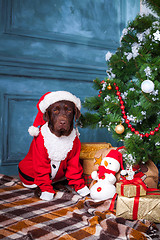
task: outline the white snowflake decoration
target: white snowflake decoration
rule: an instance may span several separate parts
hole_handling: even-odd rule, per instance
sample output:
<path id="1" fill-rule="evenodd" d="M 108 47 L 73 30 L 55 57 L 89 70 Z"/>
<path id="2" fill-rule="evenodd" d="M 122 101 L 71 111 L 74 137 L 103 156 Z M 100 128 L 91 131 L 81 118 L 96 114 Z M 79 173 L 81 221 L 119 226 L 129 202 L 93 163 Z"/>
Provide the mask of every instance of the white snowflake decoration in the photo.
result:
<path id="1" fill-rule="evenodd" d="M 158 29 L 154 34 L 153 32 L 154 38 L 156 41 L 160 41 L 160 31 Z"/>
<path id="2" fill-rule="evenodd" d="M 109 61 L 112 55 L 112 54 L 109 50 L 105 56 L 105 60 L 108 61 Z"/>
<path id="3" fill-rule="evenodd" d="M 149 66 L 145 68 L 144 71 L 145 72 L 147 77 L 151 77 L 151 70 Z"/>

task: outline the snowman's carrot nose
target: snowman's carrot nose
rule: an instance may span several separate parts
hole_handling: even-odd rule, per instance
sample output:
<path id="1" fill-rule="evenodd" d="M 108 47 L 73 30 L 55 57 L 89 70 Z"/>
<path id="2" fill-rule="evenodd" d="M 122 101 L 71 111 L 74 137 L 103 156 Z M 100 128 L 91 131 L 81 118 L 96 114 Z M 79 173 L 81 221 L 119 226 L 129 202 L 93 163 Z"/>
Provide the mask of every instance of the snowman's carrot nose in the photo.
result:
<path id="1" fill-rule="evenodd" d="M 108 163 L 105 159 L 104 164 L 106 168 L 108 165 Z"/>

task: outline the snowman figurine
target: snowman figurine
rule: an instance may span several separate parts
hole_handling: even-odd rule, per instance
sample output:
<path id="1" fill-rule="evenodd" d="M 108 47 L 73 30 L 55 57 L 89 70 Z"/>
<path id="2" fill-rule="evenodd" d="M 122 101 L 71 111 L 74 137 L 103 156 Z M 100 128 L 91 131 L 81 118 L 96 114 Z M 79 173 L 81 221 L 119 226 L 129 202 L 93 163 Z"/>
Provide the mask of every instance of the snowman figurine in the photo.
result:
<path id="1" fill-rule="evenodd" d="M 97 182 L 92 186 L 90 190 L 90 194 L 91 198 L 97 201 L 105 200 L 113 198 L 116 192 L 116 189 L 114 184 L 116 183 L 116 179 L 115 175 L 120 169 L 121 167 L 123 170 L 123 165 L 122 154 L 117 150 L 111 150 L 107 155 L 107 156 L 102 159 L 101 164 L 98 169 L 98 171 L 93 171 L 91 174 L 92 179 L 96 180 Z"/>

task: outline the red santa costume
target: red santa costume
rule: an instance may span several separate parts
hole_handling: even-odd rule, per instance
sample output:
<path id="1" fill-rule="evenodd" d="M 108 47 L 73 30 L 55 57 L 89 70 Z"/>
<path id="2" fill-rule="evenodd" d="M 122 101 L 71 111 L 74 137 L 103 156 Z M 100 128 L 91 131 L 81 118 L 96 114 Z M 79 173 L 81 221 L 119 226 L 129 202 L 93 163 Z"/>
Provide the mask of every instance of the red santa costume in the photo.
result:
<path id="1" fill-rule="evenodd" d="M 39 186 L 42 192 L 40 198 L 44 200 L 51 200 L 55 193 L 52 186 L 52 181 L 57 181 L 61 179 L 65 176 L 67 179 L 69 185 L 73 186 L 76 192 L 83 196 L 89 195 L 89 190 L 87 186 L 85 186 L 84 179 L 82 178 L 83 170 L 79 160 L 81 145 L 80 141 L 77 134 L 77 132 L 74 128 L 69 136 L 64 136 L 58 137 L 49 130 L 48 123 L 43 120 L 43 114 L 50 105 L 58 101 L 67 100 L 73 102 L 79 110 L 81 106 L 80 99 L 68 92 L 62 91 L 52 92 L 47 93 L 41 97 L 37 105 L 38 110 L 39 110 L 33 125 L 29 128 L 29 132 L 34 138 L 32 142 L 28 153 L 24 159 L 19 163 L 19 175 L 23 185 L 31 188 L 34 187 Z M 41 125 L 40 130 L 37 126 Z"/>

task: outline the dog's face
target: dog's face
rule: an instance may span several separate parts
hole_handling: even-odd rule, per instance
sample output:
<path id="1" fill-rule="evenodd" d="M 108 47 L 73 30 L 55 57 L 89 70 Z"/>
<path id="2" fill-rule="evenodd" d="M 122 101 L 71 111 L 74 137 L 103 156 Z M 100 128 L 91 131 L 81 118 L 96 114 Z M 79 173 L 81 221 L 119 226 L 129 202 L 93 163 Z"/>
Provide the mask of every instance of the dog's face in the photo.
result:
<path id="1" fill-rule="evenodd" d="M 80 114 L 79 110 L 76 108 L 74 103 L 69 101 L 62 100 L 53 104 L 48 107 L 44 115 L 44 120 L 48 122 L 48 125 L 52 133 L 54 133 L 57 137 L 64 136 L 68 136 L 71 132 L 73 129 L 74 116 L 75 116 L 75 120 L 79 118 Z"/>

